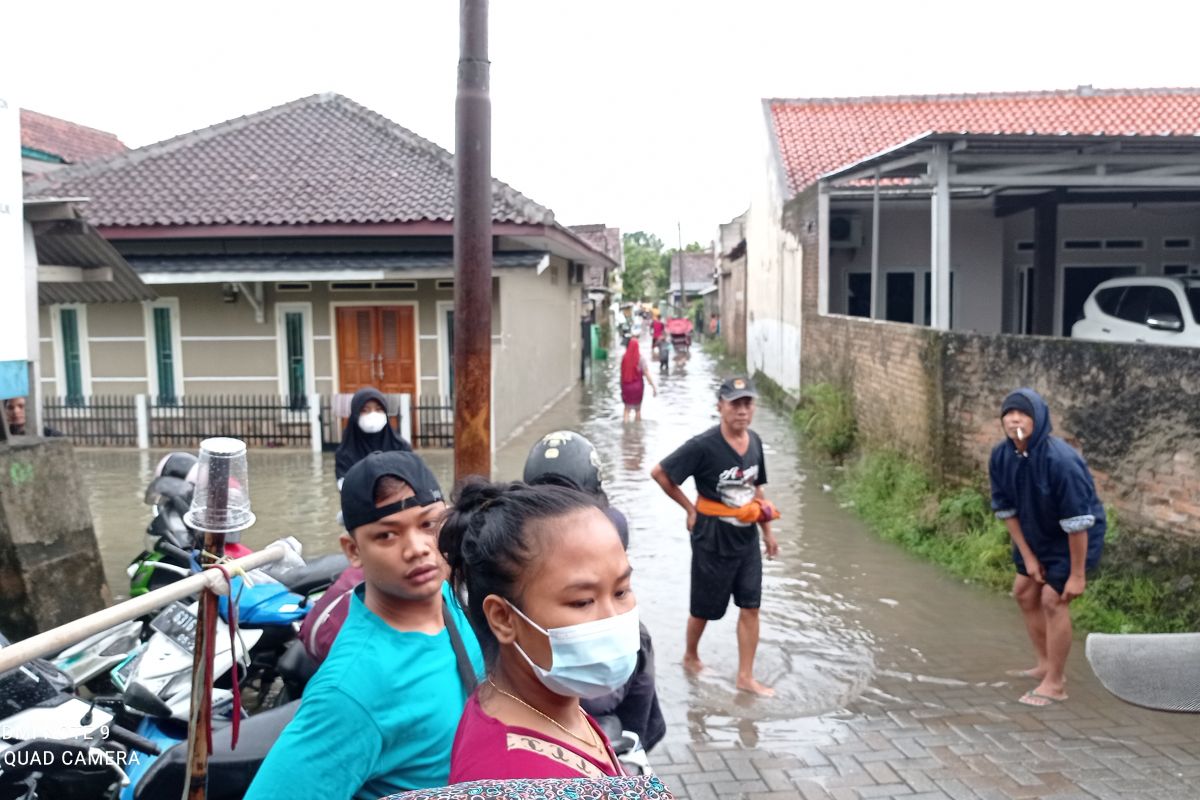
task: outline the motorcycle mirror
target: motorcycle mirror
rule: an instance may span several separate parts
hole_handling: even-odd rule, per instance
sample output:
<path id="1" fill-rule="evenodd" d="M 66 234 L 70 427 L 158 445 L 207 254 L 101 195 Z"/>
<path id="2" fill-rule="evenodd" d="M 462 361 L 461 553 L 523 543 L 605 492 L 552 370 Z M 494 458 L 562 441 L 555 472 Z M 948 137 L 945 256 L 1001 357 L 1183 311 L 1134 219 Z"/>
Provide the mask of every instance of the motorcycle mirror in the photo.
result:
<path id="1" fill-rule="evenodd" d="M 182 498 L 189 506 L 194 488 L 191 483 L 181 478 L 170 476 L 161 476 L 151 481 L 145 492 L 144 501 L 147 505 L 158 505 L 166 501 Z"/>
<path id="2" fill-rule="evenodd" d="M 140 683 L 133 683 L 125 690 L 124 701 L 127 706 L 150 716 L 160 718 L 169 718 L 172 714 L 171 708 L 160 698 Z"/>

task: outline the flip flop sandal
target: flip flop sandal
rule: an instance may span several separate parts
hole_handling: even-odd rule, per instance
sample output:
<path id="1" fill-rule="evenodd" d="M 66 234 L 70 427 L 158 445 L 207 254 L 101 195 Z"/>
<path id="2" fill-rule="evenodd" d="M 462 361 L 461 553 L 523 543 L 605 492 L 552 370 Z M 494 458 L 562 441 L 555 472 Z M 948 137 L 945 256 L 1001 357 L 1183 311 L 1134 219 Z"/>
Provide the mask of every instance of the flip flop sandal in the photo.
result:
<path id="1" fill-rule="evenodd" d="M 1029 691 L 1019 698 L 1018 702 L 1031 707 L 1040 708 L 1044 708 L 1052 706 L 1062 702 L 1069 698 L 1065 695 L 1061 698 L 1053 697 L 1034 691 Z"/>

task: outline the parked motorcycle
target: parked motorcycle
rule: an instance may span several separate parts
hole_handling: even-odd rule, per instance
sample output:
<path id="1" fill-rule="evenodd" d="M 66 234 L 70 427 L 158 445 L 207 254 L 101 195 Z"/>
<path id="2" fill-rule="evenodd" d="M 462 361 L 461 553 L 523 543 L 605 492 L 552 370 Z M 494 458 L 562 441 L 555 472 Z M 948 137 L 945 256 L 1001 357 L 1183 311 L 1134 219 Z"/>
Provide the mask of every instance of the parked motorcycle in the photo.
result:
<path id="1" fill-rule="evenodd" d="M 43 659 L 36 659 L 0 675 L 0 800 L 108 800 L 116 797 L 122 785 L 130 784 L 126 767 L 159 752 L 153 744 L 117 723 L 113 712 L 94 702 L 86 702 L 71 692 L 72 685 L 68 676 Z M 0 647 L 10 642 L 0 634 Z"/>

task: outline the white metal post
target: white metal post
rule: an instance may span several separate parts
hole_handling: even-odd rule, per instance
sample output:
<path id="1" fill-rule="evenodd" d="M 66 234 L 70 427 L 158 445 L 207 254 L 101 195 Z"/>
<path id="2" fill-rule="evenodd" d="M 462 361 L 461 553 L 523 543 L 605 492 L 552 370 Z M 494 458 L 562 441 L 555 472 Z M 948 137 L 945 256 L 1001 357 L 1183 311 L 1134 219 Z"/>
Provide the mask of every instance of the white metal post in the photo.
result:
<path id="1" fill-rule="evenodd" d="M 873 191 L 872 220 L 872 245 L 870 275 L 870 319 L 878 319 L 878 300 L 881 289 L 879 281 L 880 243 L 880 187 L 881 171 L 877 168 L 875 172 Z"/>
<path id="2" fill-rule="evenodd" d="M 829 189 L 826 183 L 822 181 L 818 186 L 818 295 L 818 314 L 826 316 L 829 312 L 829 240 L 830 200 Z"/>
<path id="3" fill-rule="evenodd" d="M 321 428 L 320 413 L 320 395 L 316 393 L 308 394 L 308 419 L 310 427 L 310 443 L 311 451 L 315 453 L 320 453 L 322 449 L 323 439 L 323 433 Z"/>
<path id="4" fill-rule="evenodd" d="M 931 327 L 947 331 L 950 327 L 950 204 L 949 181 L 949 150 L 947 144 L 939 143 L 934 146 L 933 158 L 930 163 L 931 178 L 935 186 L 931 204 L 931 304 Z"/>
<path id="5" fill-rule="evenodd" d="M 412 439 L 412 395 L 406 393 L 400 395 L 400 403 L 398 413 L 398 417 L 399 433 L 404 440 L 411 443 Z"/>
<path id="6" fill-rule="evenodd" d="M 149 448 L 149 428 L 148 395 L 144 394 L 137 394 L 135 397 L 135 406 L 137 445 L 139 449 L 145 450 Z"/>

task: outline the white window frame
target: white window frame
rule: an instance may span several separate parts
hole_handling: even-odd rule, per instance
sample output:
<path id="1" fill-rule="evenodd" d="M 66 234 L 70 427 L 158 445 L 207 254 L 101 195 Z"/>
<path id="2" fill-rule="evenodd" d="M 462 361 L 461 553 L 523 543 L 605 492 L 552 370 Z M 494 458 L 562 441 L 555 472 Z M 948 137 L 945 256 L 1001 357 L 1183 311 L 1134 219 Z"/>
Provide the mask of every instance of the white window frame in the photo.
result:
<path id="1" fill-rule="evenodd" d="M 173 376 L 177 399 L 182 399 L 185 393 L 184 373 L 182 354 L 181 323 L 180 306 L 178 298 L 164 297 L 156 300 L 143 302 L 144 328 L 146 347 L 145 351 L 147 367 L 147 394 L 152 398 L 157 397 L 159 386 L 154 319 L 154 309 L 165 308 L 169 310 L 171 319 L 171 332 L 173 356 Z M 160 409 L 155 405 L 155 412 L 174 410 L 168 408 Z"/>
<path id="2" fill-rule="evenodd" d="M 90 360 L 90 341 L 88 329 L 86 304 L 70 303 L 51 306 L 50 311 L 53 351 L 55 367 L 55 390 L 56 396 L 65 398 L 67 393 L 66 371 L 60 313 L 64 309 L 74 310 L 76 314 L 80 353 L 81 393 L 86 401 L 90 401 L 93 394 Z"/>
<path id="3" fill-rule="evenodd" d="M 439 374 L 438 378 L 439 396 L 448 397 L 451 393 L 452 388 L 449 384 L 450 367 L 449 332 L 446 322 L 446 312 L 454 309 L 454 301 L 436 301 Z"/>
<path id="4" fill-rule="evenodd" d="M 305 384 L 304 391 L 307 396 L 315 393 L 315 356 L 312 325 L 313 311 L 311 302 L 278 302 L 274 304 L 275 312 L 275 324 L 277 351 L 277 383 L 280 396 L 285 398 L 289 393 L 289 377 L 287 359 L 286 313 L 301 313 L 303 320 L 302 325 L 303 355 L 305 366 Z"/>

